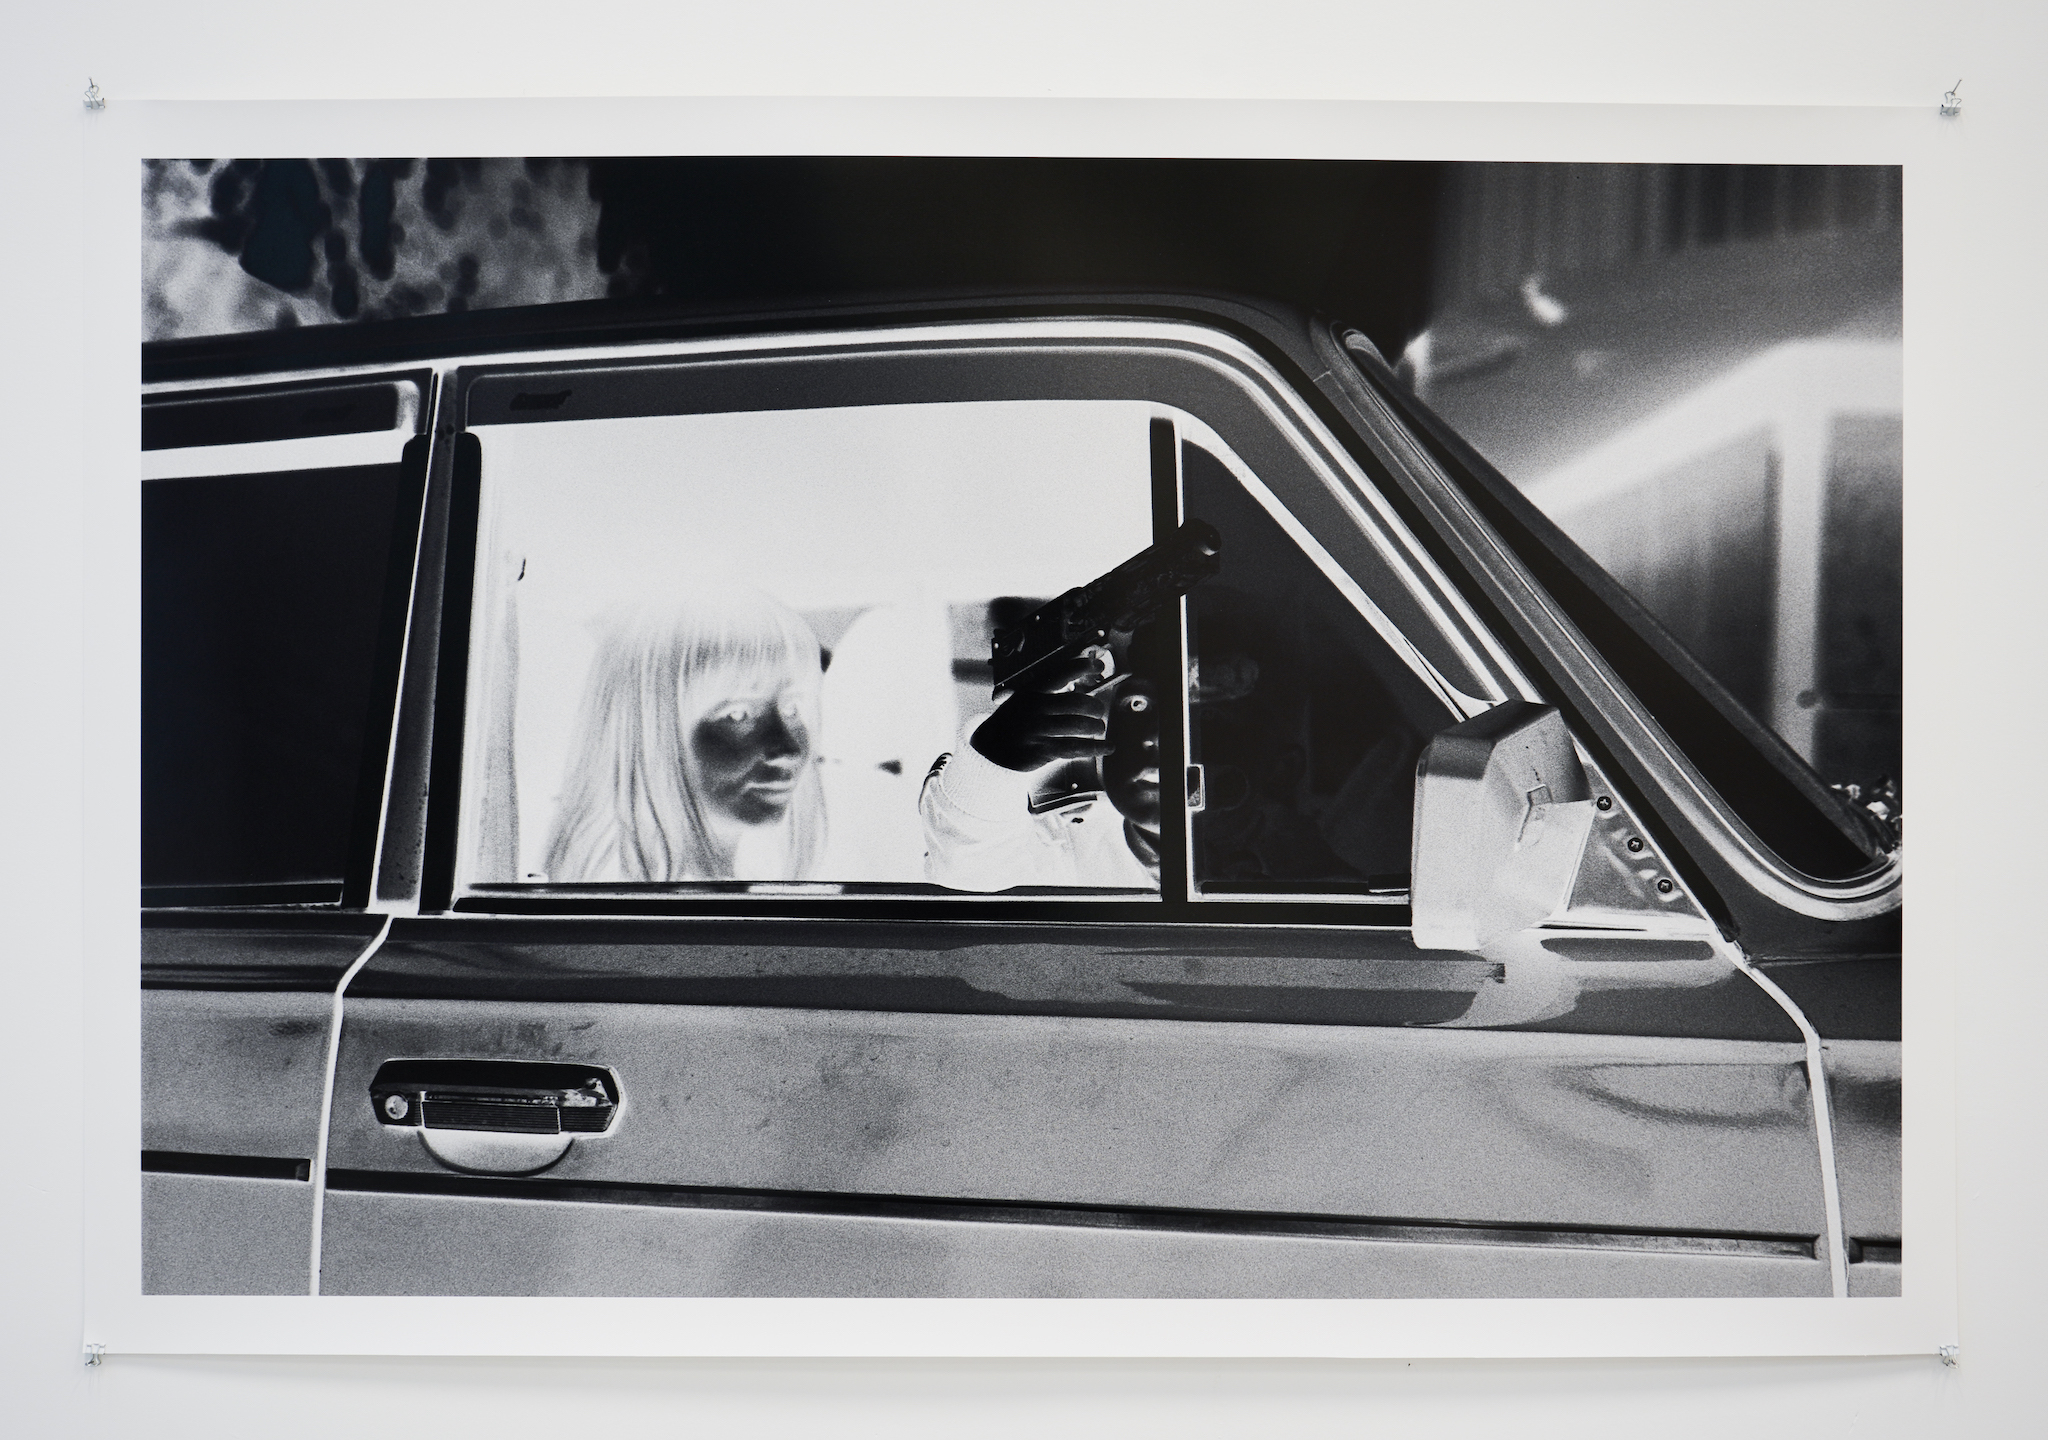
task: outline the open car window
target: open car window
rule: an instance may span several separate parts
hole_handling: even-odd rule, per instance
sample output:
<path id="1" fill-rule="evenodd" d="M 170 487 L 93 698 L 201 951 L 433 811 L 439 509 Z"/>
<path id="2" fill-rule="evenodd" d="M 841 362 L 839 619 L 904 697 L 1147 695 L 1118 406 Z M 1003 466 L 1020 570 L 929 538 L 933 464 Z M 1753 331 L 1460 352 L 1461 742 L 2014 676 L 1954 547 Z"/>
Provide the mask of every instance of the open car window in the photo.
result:
<path id="1" fill-rule="evenodd" d="M 918 797 L 932 764 L 990 711 L 990 631 L 1003 618 L 1103 572 L 1152 542 L 1148 406 L 1116 401 L 991 401 L 651 416 L 474 426 L 481 464 L 457 884 L 474 892 L 747 889 L 769 893 L 929 889 Z"/>

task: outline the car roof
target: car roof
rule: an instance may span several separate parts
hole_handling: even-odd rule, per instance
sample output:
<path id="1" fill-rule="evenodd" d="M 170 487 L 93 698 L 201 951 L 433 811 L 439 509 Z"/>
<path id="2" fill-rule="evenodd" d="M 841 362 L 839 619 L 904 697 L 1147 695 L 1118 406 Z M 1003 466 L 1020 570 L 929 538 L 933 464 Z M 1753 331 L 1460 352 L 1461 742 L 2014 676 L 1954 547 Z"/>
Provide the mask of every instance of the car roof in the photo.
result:
<path id="1" fill-rule="evenodd" d="M 1286 302 L 1215 291 L 1006 287 L 977 290 L 882 292 L 757 299 L 740 302 L 596 300 L 161 340 L 142 345 L 143 383 L 253 377 L 275 372 L 397 364 L 541 349 L 637 344 L 733 335 L 1009 319 L 1087 316 L 1186 320 L 1230 331 L 1270 356 L 1277 350 L 1296 364 L 1313 363 L 1307 342 L 1308 314 Z"/>

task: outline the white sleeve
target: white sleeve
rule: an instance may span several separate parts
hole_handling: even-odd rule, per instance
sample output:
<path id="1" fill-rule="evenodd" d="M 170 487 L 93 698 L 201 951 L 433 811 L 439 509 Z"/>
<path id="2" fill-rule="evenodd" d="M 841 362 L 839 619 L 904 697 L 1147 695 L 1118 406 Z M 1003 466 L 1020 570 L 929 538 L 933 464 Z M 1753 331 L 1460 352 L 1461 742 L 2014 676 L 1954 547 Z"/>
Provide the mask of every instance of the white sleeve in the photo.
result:
<path id="1" fill-rule="evenodd" d="M 919 799 L 926 844 L 926 878 L 950 889 L 987 893 L 1021 885 L 1071 884 L 1072 858 L 1027 807 L 1033 773 L 1005 770 L 965 745 L 934 766 Z"/>

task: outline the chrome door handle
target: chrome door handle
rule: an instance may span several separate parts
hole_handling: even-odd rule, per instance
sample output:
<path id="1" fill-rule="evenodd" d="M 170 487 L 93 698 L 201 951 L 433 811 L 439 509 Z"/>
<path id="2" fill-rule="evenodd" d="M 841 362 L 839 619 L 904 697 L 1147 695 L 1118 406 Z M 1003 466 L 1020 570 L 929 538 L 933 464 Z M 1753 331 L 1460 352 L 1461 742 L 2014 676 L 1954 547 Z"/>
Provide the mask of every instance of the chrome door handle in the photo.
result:
<path id="1" fill-rule="evenodd" d="M 607 1132 L 618 1110 L 622 1092 L 612 1071 L 591 1065 L 497 1060 L 392 1060 L 382 1064 L 370 1086 L 371 1105 L 380 1125 L 525 1135 L 589 1135 Z"/>

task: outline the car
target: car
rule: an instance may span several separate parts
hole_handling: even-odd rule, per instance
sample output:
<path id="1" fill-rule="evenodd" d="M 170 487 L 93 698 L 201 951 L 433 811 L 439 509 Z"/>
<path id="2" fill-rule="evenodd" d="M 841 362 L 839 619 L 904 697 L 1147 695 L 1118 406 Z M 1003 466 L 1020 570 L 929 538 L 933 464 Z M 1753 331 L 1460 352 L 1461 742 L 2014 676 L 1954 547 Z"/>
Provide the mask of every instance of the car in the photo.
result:
<path id="1" fill-rule="evenodd" d="M 1340 321 L 1241 296 L 1017 291 L 735 311 L 569 305 L 150 343 L 143 352 L 143 1274 L 146 1293 L 621 1296 L 1862 1296 L 1900 1293 L 1900 849 L 1894 829 L 1823 783 L 1568 538 L 1412 395 L 1365 336 Z M 1197 517 L 1221 533 L 1221 571 L 1157 609 L 1157 874 L 937 884 L 919 802 L 991 706 L 993 636 Z M 752 780 L 763 816 L 721 870 L 624 855 L 579 861 L 569 816 L 620 706 L 651 755 L 679 702 L 621 701 L 608 680 L 634 606 L 761 592 L 816 651 L 802 700 L 746 709 L 801 730 L 802 779 Z M 1108 803 L 1080 790 L 1042 801 L 1033 833 L 1052 845 Z M 785 817 L 814 782 L 816 827 Z"/>

